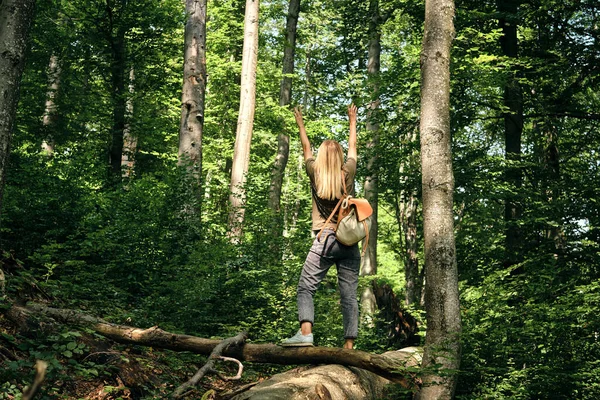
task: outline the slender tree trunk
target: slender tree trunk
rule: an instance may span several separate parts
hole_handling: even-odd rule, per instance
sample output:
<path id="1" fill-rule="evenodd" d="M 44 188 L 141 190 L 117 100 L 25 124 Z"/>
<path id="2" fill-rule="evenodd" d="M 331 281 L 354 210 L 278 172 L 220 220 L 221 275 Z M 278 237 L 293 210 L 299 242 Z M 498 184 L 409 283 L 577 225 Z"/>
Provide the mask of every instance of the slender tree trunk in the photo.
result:
<path id="1" fill-rule="evenodd" d="M 418 196 L 418 188 L 415 186 L 417 182 L 409 177 L 420 168 L 419 163 L 419 154 L 416 149 L 417 143 L 417 128 L 401 136 L 401 143 L 406 147 L 408 156 L 405 156 L 401 162 L 400 169 L 402 190 L 396 198 L 396 216 L 401 236 L 402 249 L 404 257 L 405 297 L 405 304 L 408 306 L 413 304 L 422 305 L 421 299 L 423 283 L 423 274 L 419 272 L 417 222 Z"/>
<path id="2" fill-rule="evenodd" d="M 534 133 L 539 127 L 539 136 L 543 139 L 541 163 L 543 171 L 541 180 L 549 212 L 548 219 L 559 223 L 562 212 L 559 200 L 561 196 L 560 184 L 561 178 L 558 133 L 556 122 L 551 118 L 547 118 L 534 124 Z M 577 92 L 582 89 L 582 84 L 584 79 L 581 75 L 577 80 L 571 83 L 563 90 L 555 95 L 557 100 L 551 104 L 557 115 L 561 113 Z M 555 258 L 559 258 L 563 253 L 565 246 L 565 237 L 562 224 L 558 223 L 545 229 L 544 235 L 547 241 L 552 243 Z M 552 29 L 542 21 L 538 21 L 538 35 L 539 39 L 537 44 L 542 52 L 551 50 L 549 36 Z"/>
<path id="3" fill-rule="evenodd" d="M 4 183 L 15 121 L 21 79 L 24 68 L 27 41 L 34 12 L 35 0 L 1 0 L 0 5 L 0 137 L 0 211 L 2 206 Z"/>
<path id="4" fill-rule="evenodd" d="M 418 188 L 412 184 L 409 184 L 406 192 L 406 196 L 403 200 L 403 220 L 405 225 L 403 228 L 405 243 L 405 268 L 406 290 L 406 301 L 407 305 L 413 304 L 424 306 L 423 292 L 424 278 L 424 267 L 419 272 L 419 261 L 418 257 L 419 245 L 418 239 L 417 214 L 419 200 L 418 199 Z M 409 135 L 407 145 L 412 149 L 408 161 L 408 167 L 410 171 L 415 171 L 419 169 L 419 152 L 416 150 L 418 141 L 416 128 Z M 412 179 L 406 181 L 412 182 Z"/>
<path id="5" fill-rule="evenodd" d="M 55 54 L 52 54 L 50 58 L 48 69 L 48 86 L 42 123 L 45 136 L 41 146 L 44 153 L 49 157 L 53 157 L 55 144 L 52 130 L 55 128 L 57 113 L 56 99 L 60 83 L 60 75 L 61 71 L 58 58 Z"/>
<path id="6" fill-rule="evenodd" d="M 296 230 L 301 207 L 301 199 L 297 196 L 293 196 L 294 200 L 285 210 L 286 214 L 284 224 L 284 232 L 289 236 L 293 234 Z M 295 173 L 296 177 L 296 184 L 291 188 L 292 192 L 296 193 L 298 189 L 298 182 L 301 182 L 304 174 L 304 159 L 302 154 L 299 154 L 297 158 Z"/>
<path id="7" fill-rule="evenodd" d="M 134 174 L 135 155 L 137 144 L 137 138 L 132 134 L 131 122 L 133 118 L 134 107 L 133 102 L 133 97 L 135 90 L 135 72 L 132 65 L 129 75 L 129 95 L 126 102 L 126 118 L 123 139 L 124 140 L 123 147 L 123 153 L 121 163 L 121 169 L 124 178 L 130 177 Z"/>
<path id="8" fill-rule="evenodd" d="M 523 106 L 522 89 L 512 70 L 504 86 L 504 104 L 508 111 L 504 113 L 505 143 L 505 156 L 508 164 L 505 176 L 506 182 L 517 191 L 521 186 L 522 178 L 519 164 L 521 157 L 521 139 L 523 127 Z M 518 201 L 513 195 L 508 194 L 505 203 L 505 217 L 506 229 L 505 248 L 506 246 L 505 266 L 514 265 L 521 260 L 520 250 L 522 241 L 522 234 L 517 222 L 520 218 L 522 211 Z M 503 34 L 500 39 L 501 48 L 505 56 L 517 59 L 518 53 L 517 23 L 516 17 L 520 0 L 497 0 L 497 7 L 500 14 L 499 24 Z"/>
<path id="9" fill-rule="evenodd" d="M 420 125 L 425 263 L 426 282 L 425 289 L 425 305 L 427 316 L 427 330 L 423 366 L 429 368 L 423 377 L 422 399 L 452 399 L 456 387 L 457 375 L 452 372 L 458 370 L 460 363 L 460 340 L 461 324 L 458 287 L 458 278 L 453 220 L 453 200 L 454 182 L 452 166 L 450 120 L 450 51 L 454 33 L 454 0 L 425 0 L 425 22 L 421 62 L 421 121 Z"/>
<path id="10" fill-rule="evenodd" d="M 546 172 L 544 175 L 545 185 L 545 193 L 548 204 L 552 214 L 548 216 L 554 220 L 556 215 L 560 215 L 557 206 L 558 199 L 561 195 L 558 185 L 561 178 L 560 173 L 560 167 L 558 143 L 558 133 L 556 127 L 550 120 L 543 127 L 545 140 L 543 165 Z M 546 238 L 552 241 L 554 245 L 554 250 L 557 257 L 563 252 L 565 244 L 564 232 L 560 224 L 549 227 L 546 231 Z"/>
<path id="11" fill-rule="evenodd" d="M 377 275 L 378 204 L 378 196 L 377 149 L 379 142 L 379 82 L 381 49 L 380 38 L 380 25 L 382 21 L 379 8 L 379 0 L 370 0 L 369 7 L 370 18 L 368 32 L 369 36 L 368 59 L 367 70 L 372 99 L 367 111 L 366 129 L 368 133 L 369 141 L 367 145 L 369 157 L 367 164 L 367 174 L 364 184 L 365 197 L 370 203 L 373 209 L 373 216 L 367 248 L 361 263 L 361 276 Z M 371 286 L 367 286 L 361 296 L 362 316 L 368 323 L 377 309 L 376 300 Z"/>
<path id="12" fill-rule="evenodd" d="M 419 272 L 418 255 L 417 224 L 417 207 L 418 201 L 415 194 L 411 193 L 407 199 L 403 199 L 401 207 L 402 221 L 402 230 L 404 237 L 404 264 L 406 288 L 405 289 L 405 305 L 420 305 L 422 282 Z"/>
<path id="13" fill-rule="evenodd" d="M 244 37 L 240 92 L 240 106 L 238 119 L 230 188 L 229 236 L 235 241 L 240 239 L 242 234 L 242 225 L 244 218 L 245 210 L 244 206 L 246 193 L 244 188 L 249 165 L 250 147 L 253 127 L 255 108 L 256 77 L 258 42 L 259 0 L 246 0 L 246 5 L 244 27 Z"/>
<path id="14" fill-rule="evenodd" d="M 286 40 L 284 50 L 282 72 L 283 76 L 280 85 L 279 106 L 285 106 L 289 105 L 291 99 L 292 81 L 291 75 L 294 71 L 294 60 L 296 37 L 296 31 L 300 5 L 300 0 L 290 0 L 286 26 Z M 281 218 L 279 217 L 280 209 L 280 202 L 283 184 L 284 172 L 288 162 L 289 156 L 289 136 L 284 132 L 285 128 L 278 135 L 278 148 L 271 177 L 269 200 L 269 207 L 277 217 L 277 230 L 276 234 L 281 235 Z"/>
<path id="15" fill-rule="evenodd" d="M 207 79 L 206 60 L 206 18 L 207 0 L 186 0 L 186 11 L 188 18 L 185 26 L 184 41 L 184 72 L 179 139 L 179 165 L 186 166 L 199 184 L 202 174 L 202 141 L 205 107 L 205 99 Z"/>
<path id="16" fill-rule="evenodd" d="M 305 76 L 304 93 L 302 103 L 306 111 L 308 111 L 310 105 L 309 104 L 311 84 L 312 72 L 312 61 L 311 46 L 310 44 L 307 46 L 305 58 L 306 57 L 304 72 Z M 315 31 L 312 28 L 311 31 Z"/>
<path id="17" fill-rule="evenodd" d="M 280 132 L 277 137 L 277 152 L 271 174 L 271 178 L 268 205 L 273 214 L 273 223 L 271 230 L 272 240 L 270 240 L 270 253 L 274 261 L 280 260 L 282 256 L 281 238 L 284 232 L 284 217 L 282 214 L 280 205 L 285 171 L 289 158 L 290 137 L 287 133 L 287 128 L 283 119 L 281 125 Z M 300 5 L 300 0 L 290 0 L 286 26 L 286 41 L 284 45 L 284 52 L 282 66 L 282 72 L 283 76 L 280 85 L 279 105 L 283 107 L 289 105 L 291 100 L 292 80 L 291 74 L 294 72 L 294 60 L 296 37 L 296 31 Z"/>
<path id="18" fill-rule="evenodd" d="M 126 26 L 125 21 L 118 21 L 119 22 L 116 28 L 116 36 L 110 38 L 111 42 L 112 56 L 111 72 L 113 115 L 112 138 L 109 153 L 111 171 L 114 178 L 120 179 L 122 174 L 121 168 L 121 164 L 123 149 L 123 142 L 125 126 L 126 104 L 127 97 L 126 90 L 126 73 L 127 69 L 126 60 Z M 117 22 L 113 11 L 107 2 L 107 9 L 110 20 L 111 28 L 115 28 Z M 121 0 L 121 17 L 124 12 L 127 0 Z"/>

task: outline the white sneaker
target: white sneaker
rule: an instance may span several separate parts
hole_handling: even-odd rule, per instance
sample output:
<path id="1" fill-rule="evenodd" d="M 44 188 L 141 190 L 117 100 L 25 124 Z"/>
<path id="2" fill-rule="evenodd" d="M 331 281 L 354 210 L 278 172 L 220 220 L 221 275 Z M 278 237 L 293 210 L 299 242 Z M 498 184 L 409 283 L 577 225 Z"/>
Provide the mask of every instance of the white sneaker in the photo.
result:
<path id="1" fill-rule="evenodd" d="M 302 335 L 301 330 L 298 331 L 293 337 L 286 339 L 281 342 L 281 346 L 286 347 L 298 347 L 313 346 L 313 334 L 311 333 L 307 335 Z"/>

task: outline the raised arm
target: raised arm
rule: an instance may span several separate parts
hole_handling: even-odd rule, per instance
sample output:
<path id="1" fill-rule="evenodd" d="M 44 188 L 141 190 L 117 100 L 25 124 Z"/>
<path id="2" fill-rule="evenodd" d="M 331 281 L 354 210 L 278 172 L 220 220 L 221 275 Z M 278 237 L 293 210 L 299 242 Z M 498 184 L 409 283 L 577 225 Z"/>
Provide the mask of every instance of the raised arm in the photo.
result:
<path id="1" fill-rule="evenodd" d="M 353 158 L 357 161 L 357 130 L 356 126 L 357 108 L 353 103 L 348 106 L 349 128 L 348 153 L 347 156 L 349 158 Z"/>
<path id="2" fill-rule="evenodd" d="M 298 125 L 300 138 L 302 145 L 304 157 L 305 161 L 313 157 L 311 147 L 306 131 L 303 120 L 303 118 L 300 107 L 295 107 L 293 111 L 297 125 Z"/>

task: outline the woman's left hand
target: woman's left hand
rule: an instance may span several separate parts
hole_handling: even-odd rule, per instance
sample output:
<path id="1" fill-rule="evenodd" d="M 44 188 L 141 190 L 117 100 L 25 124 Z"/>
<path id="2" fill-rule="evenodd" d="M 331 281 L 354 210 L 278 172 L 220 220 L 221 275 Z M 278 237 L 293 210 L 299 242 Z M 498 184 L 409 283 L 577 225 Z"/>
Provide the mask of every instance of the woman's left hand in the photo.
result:
<path id="1" fill-rule="evenodd" d="M 297 125 L 300 127 L 304 126 L 302 112 L 300 107 L 298 106 L 296 106 L 293 110 L 293 111 Z"/>

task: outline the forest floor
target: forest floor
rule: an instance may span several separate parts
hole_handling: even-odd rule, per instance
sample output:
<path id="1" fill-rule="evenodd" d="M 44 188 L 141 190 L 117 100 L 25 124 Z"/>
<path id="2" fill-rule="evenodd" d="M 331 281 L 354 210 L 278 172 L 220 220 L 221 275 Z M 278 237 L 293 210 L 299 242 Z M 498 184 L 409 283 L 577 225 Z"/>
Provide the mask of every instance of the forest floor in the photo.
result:
<path id="1" fill-rule="evenodd" d="M 4 314 L 0 314 L 0 399 L 16 399 L 34 379 L 35 372 L 34 367 L 36 360 L 40 359 L 48 362 L 48 369 L 37 399 L 85 399 L 98 400 L 135 399 L 167 399 L 176 388 L 187 381 L 206 362 L 207 357 L 190 353 L 119 344 L 111 341 L 89 330 L 40 323 L 25 329 L 9 319 Z M 195 388 L 187 392 L 183 398 L 224 400 L 229 398 L 243 389 L 287 368 L 260 364 L 246 367 L 240 380 L 225 380 L 213 374 L 205 376 Z M 237 365 L 219 362 L 216 367 L 223 376 L 234 376 L 237 372 Z"/>
<path id="2" fill-rule="evenodd" d="M 10 311 L 13 305 L 23 305 L 30 301 L 47 305 L 58 300 L 47 294 L 21 264 L 11 257 L 0 259 L 0 364 L 0 400 L 21 399 L 23 391 L 34 381 L 36 360 L 44 360 L 48 366 L 36 399 L 89 399 L 93 400 L 134 399 L 168 399 L 176 388 L 188 381 L 207 361 L 207 356 L 190 353 L 117 343 L 85 327 L 67 325 L 48 318 L 36 317 L 24 319 L 16 318 Z M 224 400 L 274 374 L 291 368 L 276 365 L 244 363 L 242 378 L 238 380 L 226 380 L 211 372 L 203 377 L 197 386 L 185 393 L 184 399 Z M 236 376 L 239 367 L 232 363 L 218 362 L 215 367 L 223 377 Z"/>

